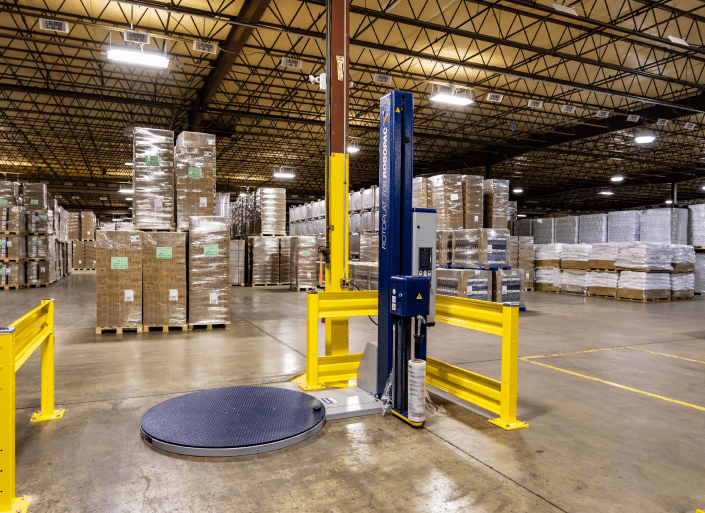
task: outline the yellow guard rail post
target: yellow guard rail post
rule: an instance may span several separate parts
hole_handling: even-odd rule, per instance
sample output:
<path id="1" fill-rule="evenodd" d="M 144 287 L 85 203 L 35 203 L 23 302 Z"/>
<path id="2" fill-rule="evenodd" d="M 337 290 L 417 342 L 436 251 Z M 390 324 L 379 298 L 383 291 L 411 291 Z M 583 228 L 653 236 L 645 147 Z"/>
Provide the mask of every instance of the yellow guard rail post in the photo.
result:
<path id="1" fill-rule="evenodd" d="M 44 299 L 39 306 L 7 327 L 0 328 L 0 513 L 26 513 L 31 497 L 27 496 L 15 498 L 15 373 L 25 362 L 37 348 L 41 347 L 41 411 L 34 413 L 30 422 L 39 422 L 62 419 L 65 410 L 54 410 L 54 301 Z"/>

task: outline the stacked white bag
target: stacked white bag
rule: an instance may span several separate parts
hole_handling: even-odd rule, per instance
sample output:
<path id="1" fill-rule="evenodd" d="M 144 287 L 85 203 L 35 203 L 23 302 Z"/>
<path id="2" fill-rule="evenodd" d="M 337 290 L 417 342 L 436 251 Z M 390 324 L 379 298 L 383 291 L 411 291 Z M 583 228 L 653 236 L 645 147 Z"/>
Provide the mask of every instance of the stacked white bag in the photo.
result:
<path id="1" fill-rule="evenodd" d="M 606 269 L 610 269 L 614 267 L 618 253 L 619 243 L 600 243 L 596 244 L 592 244 L 590 256 L 588 263 L 588 268 Z"/>
<path id="2" fill-rule="evenodd" d="M 665 273 L 650 273 L 634 271 L 622 271 L 619 275 L 617 296 L 639 299 L 670 299 L 671 295 L 671 282 L 670 275 Z"/>
<path id="3" fill-rule="evenodd" d="M 618 285 L 619 274 L 615 272 L 599 272 L 593 271 L 588 273 L 587 278 L 587 283 L 588 291 L 592 294 L 614 296 Z"/>
<path id="4" fill-rule="evenodd" d="M 672 262 L 675 273 L 690 273 L 694 272 L 696 256 L 693 246 L 687 245 L 675 245 L 671 245 L 672 257 Z"/>
<path id="5" fill-rule="evenodd" d="M 563 244 L 557 244 L 537 244 L 535 247 L 535 261 L 560 261 Z"/>
<path id="6" fill-rule="evenodd" d="M 640 242 L 626 242 L 619 244 L 617 258 L 615 263 L 617 267 L 628 269 L 656 270 L 673 271 L 673 266 L 671 265 L 672 257 L 672 253 L 670 244 Z"/>
<path id="7" fill-rule="evenodd" d="M 561 281 L 560 288 L 562 292 L 567 292 L 585 294 L 587 291 L 587 272 L 580 270 L 561 270 Z"/>
<path id="8" fill-rule="evenodd" d="M 679 299 L 693 297 L 695 282 L 693 273 L 679 273 L 670 275 L 671 281 L 671 289 L 672 299 Z"/>
<path id="9" fill-rule="evenodd" d="M 561 268 L 580 269 L 587 269 L 587 263 L 590 257 L 592 246 L 589 244 L 564 244 L 561 249 Z"/>

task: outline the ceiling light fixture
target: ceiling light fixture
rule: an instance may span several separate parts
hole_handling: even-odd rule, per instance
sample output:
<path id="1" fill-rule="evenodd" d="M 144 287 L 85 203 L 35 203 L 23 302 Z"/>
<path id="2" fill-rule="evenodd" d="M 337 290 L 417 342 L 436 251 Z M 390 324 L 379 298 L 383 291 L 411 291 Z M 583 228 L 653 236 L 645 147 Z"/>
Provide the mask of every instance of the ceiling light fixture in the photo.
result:
<path id="1" fill-rule="evenodd" d="M 519 194 L 523 192 L 523 189 L 521 188 L 514 188 L 513 191 L 514 193 Z"/>
<path id="2" fill-rule="evenodd" d="M 526 214 L 517 214 L 517 217 L 520 218 L 525 218 L 526 216 Z"/>
<path id="3" fill-rule="evenodd" d="M 120 192 L 122 194 L 131 194 L 133 193 L 133 189 L 120 189 L 119 193 Z"/>
<path id="4" fill-rule="evenodd" d="M 624 180 L 624 176 L 620 175 L 616 175 L 611 177 L 611 181 L 614 182 L 621 182 Z"/>
<path id="5" fill-rule="evenodd" d="M 359 145 L 356 139 L 352 138 L 351 137 L 348 148 L 348 153 L 353 154 L 358 153 L 360 150 Z"/>
<path id="6" fill-rule="evenodd" d="M 130 201 L 134 199 L 131 197 L 125 198 L 126 201 Z"/>
<path id="7" fill-rule="evenodd" d="M 149 66 L 161 68 L 167 68 L 169 60 L 164 54 L 131 50 L 119 48 L 110 48 L 107 53 L 108 59 L 126 63 L 144 66 Z"/>
<path id="8" fill-rule="evenodd" d="M 123 165 L 128 166 L 134 166 L 134 163 L 132 162 L 127 162 Z"/>
<path id="9" fill-rule="evenodd" d="M 598 193 L 601 195 L 611 195 L 615 194 L 611 191 L 602 191 Z"/>
<path id="10" fill-rule="evenodd" d="M 653 132 L 646 130 L 641 130 L 636 132 L 634 138 L 634 142 L 638 144 L 647 144 L 653 142 L 656 138 Z"/>
<path id="11" fill-rule="evenodd" d="M 448 85 L 438 84 L 440 85 L 433 85 L 432 97 L 429 100 L 456 105 L 465 106 L 473 103 L 468 90 Z"/>
<path id="12" fill-rule="evenodd" d="M 673 200 L 666 200 L 665 203 L 668 204 L 672 204 L 673 202 Z"/>
<path id="13" fill-rule="evenodd" d="M 295 176 L 293 168 L 281 166 L 274 169 L 273 177 L 277 179 L 293 179 Z"/>

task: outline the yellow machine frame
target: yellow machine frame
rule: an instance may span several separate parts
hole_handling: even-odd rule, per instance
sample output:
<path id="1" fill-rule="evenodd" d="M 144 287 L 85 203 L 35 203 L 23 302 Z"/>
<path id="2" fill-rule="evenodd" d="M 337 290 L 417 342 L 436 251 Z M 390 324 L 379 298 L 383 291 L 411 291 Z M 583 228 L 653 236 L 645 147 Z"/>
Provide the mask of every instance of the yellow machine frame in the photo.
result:
<path id="1" fill-rule="evenodd" d="M 502 365 L 501 382 L 431 358 L 427 358 L 427 383 L 500 416 L 490 422 L 507 430 L 526 428 L 530 426 L 516 419 L 518 359 L 518 307 L 511 307 L 496 303 L 436 295 L 436 322 L 441 322 L 502 337 Z M 304 390 L 315 390 L 333 386 L 346 386 L 347 381 L 357 379 L 357 369 L 363 354 L 345 354 L 318 356 L 318 319 L 344 319 L 357 316 L 378 315 L 378 291 L 337 292 L 309 293 L 307 297 L 307 361 L 306 373 L 294 379 Z"/>
<path id="2" fill-rule="evenodd" d="M 41 305 L 14 322 L 7 328 L 2 329 L 0 335 L 0 513 L 26 513 L 31 500 L 31 496 L 15 497 L 15 373 L 40 346 L 41 348 L 41 410 L 33 414 L 30 422 L 40 422 L 57 420 L 63 417 L 65 410 L 55 410 L 54 393 L 54 300 L 42 300 Z"/>

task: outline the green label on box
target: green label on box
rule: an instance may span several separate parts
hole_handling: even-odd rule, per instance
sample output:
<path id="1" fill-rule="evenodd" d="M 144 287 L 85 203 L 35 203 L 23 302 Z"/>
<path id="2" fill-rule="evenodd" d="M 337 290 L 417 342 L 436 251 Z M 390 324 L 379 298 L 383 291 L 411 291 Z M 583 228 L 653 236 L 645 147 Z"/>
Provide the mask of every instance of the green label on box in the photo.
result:
<path id="1" fill-rule="evenodd" d="M 29 242 L 31 246 L 35 246 L 37 245 L 37 241 L 31 241 Z"/>
<path id="2" fill-rule="evenodd" d="M 157 259 L 172 259 L 172 247 L 157 247 L 156 249 L 156 253 Z"/>
<path id="3" fill-rule="evenodd" d="M 0 275 L 4 275 L 6 274 L 6 270 L 7 269 L 3 268 L 1 269 L 0 270 Z"/>
<path id="4" fill-rule="evenodd" d="M 125 270 L 128 269 L 128 257 L 111 257 L 111 269 Z"/>
<path id="5" fill-rule="evenodd" d="M 0 199 L 0 205 L 8 205 L 8 200 L 6 199 Z"/>
<path id="6" fill-rule="evenodd" d="M 202 168 L 200 167 L 189 167 L 188 170 L 188 177 L 191 178 L 202 178 Z"/>
<path id="7" fill-rule="evenodd" d="M 6 246 L 6 242 L 7 243 L 6 239 L 0 239 L 0 246 Z"/>
<path id="8" fill-rule="evenodd" d="M 41 215 L 38 217 L 42 220 L 47 220 L 47 216 L 45 215 Z"/>
<path id="9" fill-rule="evenodd" d="M 216 243 L 212 245 L 204 245 L 204 256 L 212 257 L 216 257 L 219 256 L 219 247 Z"/>
<path id="10" fill-rule="evenodd" d="M 160 161 L 159 156 L 146 156 L 145 158 L 145 162 L 147 166 L 159 166 Z"/>
<path id="11" fill-rule="evenodd" d="M 308 250 L 303 250 L 302 252 L 302 256 L 306 257 L 310 256 L 310 251 Z"/>
<path id="12" fill-rule="evenodd" d="M 38 205 L 40 201 L 33 199 L 31 200 L 30 201 L 31 205 Z"/>

